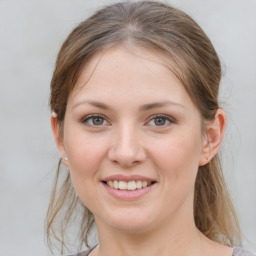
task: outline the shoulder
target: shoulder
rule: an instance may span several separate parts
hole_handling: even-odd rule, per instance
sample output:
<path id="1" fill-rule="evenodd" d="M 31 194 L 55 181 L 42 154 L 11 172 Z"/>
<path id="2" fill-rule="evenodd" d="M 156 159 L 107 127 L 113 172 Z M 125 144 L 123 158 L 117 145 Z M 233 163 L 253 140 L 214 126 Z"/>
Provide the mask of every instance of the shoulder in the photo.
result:
<path id="1" fill-rule="evenodd" d="M 85 251 L 72 255 L 67 255 L 70 256 L 88 256 L 89 254 L 93 249 L 92 247 L 91 249 L 89 249 Z"/>
<path id="2" fill-rule="evenodd" d="M 256 255 L 242 248 L 238 247 L 234 247 L 233 256 L 256 256 Z"/>

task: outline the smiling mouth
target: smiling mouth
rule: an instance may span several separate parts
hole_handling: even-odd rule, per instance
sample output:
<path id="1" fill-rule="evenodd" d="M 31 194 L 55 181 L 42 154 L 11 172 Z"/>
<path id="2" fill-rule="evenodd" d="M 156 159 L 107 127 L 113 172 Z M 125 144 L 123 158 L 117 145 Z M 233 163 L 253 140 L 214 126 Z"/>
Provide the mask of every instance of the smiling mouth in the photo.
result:
<path id="1" fill-rule="evenodd" d="M 140 180 L 132 181 L 125 182 L 127 181 L 122 181 L 112 180 L 114 181 L 108 180 L 110 181 L 103 181 L 106 185 L 114 189 L 119 190 L 125 190 L 132 191 L 148 187 L 152 185 L 157 182 L 151 181 L 144 181 Z"/>

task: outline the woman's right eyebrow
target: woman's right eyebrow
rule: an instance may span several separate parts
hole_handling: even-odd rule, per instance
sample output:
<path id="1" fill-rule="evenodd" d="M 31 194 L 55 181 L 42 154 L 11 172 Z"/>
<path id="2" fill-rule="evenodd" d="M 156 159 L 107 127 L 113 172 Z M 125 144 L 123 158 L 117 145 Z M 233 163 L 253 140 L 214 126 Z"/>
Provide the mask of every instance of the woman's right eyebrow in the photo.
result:
<path id="1" fill-rule="evenodd" d="M 81 101 L 75 104 L 72 108 L 73 109 L 79 106 L 80 105 L 84 104 L 88 104 L 101 109 L 108 110 L 112 110 L 111 107 L 101 102 L 99 102 L 91 100 L 85 100 Z"/>

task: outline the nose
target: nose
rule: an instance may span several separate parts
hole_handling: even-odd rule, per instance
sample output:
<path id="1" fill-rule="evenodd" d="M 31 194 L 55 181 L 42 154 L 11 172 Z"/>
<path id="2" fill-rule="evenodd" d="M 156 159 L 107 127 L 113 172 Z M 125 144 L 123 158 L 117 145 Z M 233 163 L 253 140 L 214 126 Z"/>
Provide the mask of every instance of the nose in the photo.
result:
<path id="1" fill-rule="evenodd" d="M 145 148 L 143 146 L 142 139 L 139 132 L 136 128 L 128 124 L 124 124 L 118 127 L 117 127 L 112 138 L 112 142 L 108 152 L 108 157 L 110 161 L 121 166 L 126 167 L 130 167 L 143 162 L 147 157 Z"/>

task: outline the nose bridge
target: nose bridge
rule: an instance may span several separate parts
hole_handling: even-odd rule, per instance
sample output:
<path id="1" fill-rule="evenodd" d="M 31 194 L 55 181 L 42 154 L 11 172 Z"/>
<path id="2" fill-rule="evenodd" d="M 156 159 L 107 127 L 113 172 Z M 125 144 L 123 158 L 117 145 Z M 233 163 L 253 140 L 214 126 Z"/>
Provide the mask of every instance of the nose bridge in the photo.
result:
<path id="1" fill-rule="evenodd" d="M 145 159 L 146 155 L 144 150 L 143 145 L 141 142 L 141 138 L 139 134 L 139 131 L 135 124 L 131 122 L 122 122 L 116 127 L 113 138 L 113 142 L 111 147 L 109 151 L 109 158 L 113 161 L 120 164 L 121 165 L 125 165 L 129 166 L 142 161 Z"/>

